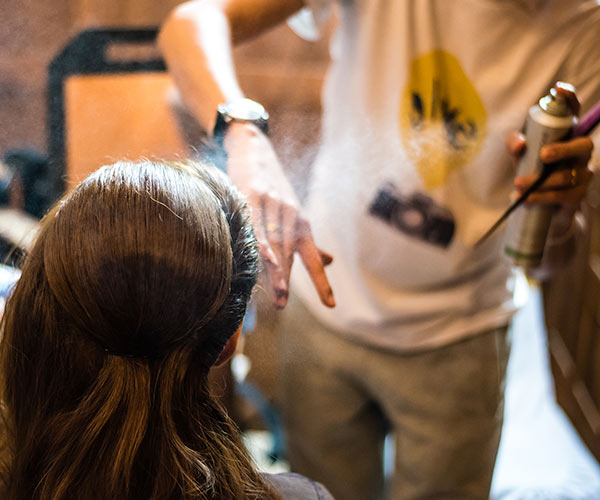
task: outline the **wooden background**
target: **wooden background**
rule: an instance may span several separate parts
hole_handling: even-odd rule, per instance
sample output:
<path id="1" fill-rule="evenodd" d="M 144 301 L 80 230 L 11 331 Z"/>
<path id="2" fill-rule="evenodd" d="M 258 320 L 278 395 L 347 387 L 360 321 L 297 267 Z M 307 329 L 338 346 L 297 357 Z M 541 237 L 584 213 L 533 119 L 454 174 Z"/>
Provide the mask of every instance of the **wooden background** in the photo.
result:
<path id="1" fill-rule="evenodd" d="M 47 66 L 54 55 L 78 32 L 88 27 L 113 27 L 158 26 L 169 12 L 180 1 L 170 0 L 156 2 L 148 0 L 108 1 L 94 0 L 0 0 L 0 11 L 4 14 L 0 31 L 0 134 L 0 153 L 14 147 L 29 147 L 42 151 L 46 150 L 45 110 Z M 327 59 L 326 41 L 311 45 L 301 40 L 286 27 L 280 28 L 236 50 L 242 84 L 248 95 L 264 102 L 274 116 L 274 129 L 277 137 L 279 125 L 288 125 L 302 120 L 298 142 L 311 141 L 305 137 L 312 135 L 319 110 L 319 90 Z"/>

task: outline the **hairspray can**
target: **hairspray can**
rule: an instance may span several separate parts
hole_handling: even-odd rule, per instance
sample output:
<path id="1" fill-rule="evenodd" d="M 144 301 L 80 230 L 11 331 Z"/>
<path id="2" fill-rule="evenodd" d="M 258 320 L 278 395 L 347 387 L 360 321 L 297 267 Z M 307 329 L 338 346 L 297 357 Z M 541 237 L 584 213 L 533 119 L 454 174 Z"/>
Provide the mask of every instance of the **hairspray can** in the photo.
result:
<path id="1" fill-rule="evenodd" d="M 549 94 L 541 98 L 538 103 L 530 108 L 525 128 L 527 143 L 526 151 L 518 164 L 517 175 L 538 175 L 543 171 L 544 166 L 539 157 L 540 150 L 543 146 L 566 137 L 576 122 L 576 117 L 567 100 L 564 96 L 557 92 L 556 88 L 552 88 Z M 535 267 L 540 264 L 544 249 L 552 216 L 555 211 L 555 207 L 550 205 L 542 205 L 532 206 L 522 205 L 515 212 L 508 222 L 504 244 L 504 251 L 513 261 L 517 265 L 527 268 Z M 571 88 L 568 84 L 560 84 Z"/>

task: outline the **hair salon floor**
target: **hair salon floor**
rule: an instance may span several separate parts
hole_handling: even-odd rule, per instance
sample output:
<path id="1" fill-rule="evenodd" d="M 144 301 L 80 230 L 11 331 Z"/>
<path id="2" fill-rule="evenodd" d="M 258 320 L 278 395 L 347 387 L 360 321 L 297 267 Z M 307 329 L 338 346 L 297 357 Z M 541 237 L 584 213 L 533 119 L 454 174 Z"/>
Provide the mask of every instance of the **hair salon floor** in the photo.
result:
<path id="1" fill-rule="evenodd" d="M 512 345 L 506 381 L 506 398 L 504 428 L 492 486 L 492 500 L 600 500 L 600 467 L 585 446 L 563 412 L 557 405 L 554 398 L 552 377 L 550 371 L 539 290 L 522 285 L 520 294 L 527 295 L 527 302 L 514 318 L 512 330 Z M 245 435 L 247 445 L 261 468 L 270 472 L 279 472 L 287 470 L 287 465 L 284 461 L 271 462 L 267 457 L 271 444 L 271 435 L 266 432 L 250 432 Z"/>

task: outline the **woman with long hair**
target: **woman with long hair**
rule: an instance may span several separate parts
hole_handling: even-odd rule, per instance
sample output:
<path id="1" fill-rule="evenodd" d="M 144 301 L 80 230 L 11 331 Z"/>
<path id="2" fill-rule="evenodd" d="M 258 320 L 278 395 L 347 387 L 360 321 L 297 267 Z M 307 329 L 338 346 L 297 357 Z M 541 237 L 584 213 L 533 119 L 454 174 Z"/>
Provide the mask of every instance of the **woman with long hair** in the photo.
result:
<path id="1" fill-rule="evenodd" d="M 226 360 L 234 351 L 247 304 L 256 280 L 258 263 L 257 245 L 243 199 L 218 170 L 203 164 L 119 163 L 99 169 L 63 198 L 43 220 L 36 243 L 24 263 L 22 275 L 6 305 L 0 350 L 3 456 L 1 499 L 230 499 L 331 498 L 322 486 L 297 475 L 270 476 L 257 473 L 243 445 L 236 427 L 210 393 L 207 378 L 210 367 Z"/>

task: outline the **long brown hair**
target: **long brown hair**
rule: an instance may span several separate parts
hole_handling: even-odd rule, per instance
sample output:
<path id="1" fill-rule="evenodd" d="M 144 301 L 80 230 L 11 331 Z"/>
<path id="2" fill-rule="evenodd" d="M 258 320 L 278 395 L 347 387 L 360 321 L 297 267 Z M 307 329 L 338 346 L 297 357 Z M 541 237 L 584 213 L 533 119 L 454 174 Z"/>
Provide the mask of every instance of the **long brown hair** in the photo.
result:
<path id="1" fill-rule="evenodd" d="M 253 467 L 234 424 L 208 391 L 207 372 L 241 322 L 257 275 L 257 247 L 242 197 L 215 168 L 199 164 L 143 163 L 120 163 L 99 169 L 60 202 L 43 220 L 36 244 L 25 262 L 20 279 L 6 306 L 0 350 L 0 368 L 5 442 L 8 449 L 2 475 L 4 499 L 185 499 L 190 498 L 223 499 L 278 498 Z"/>

